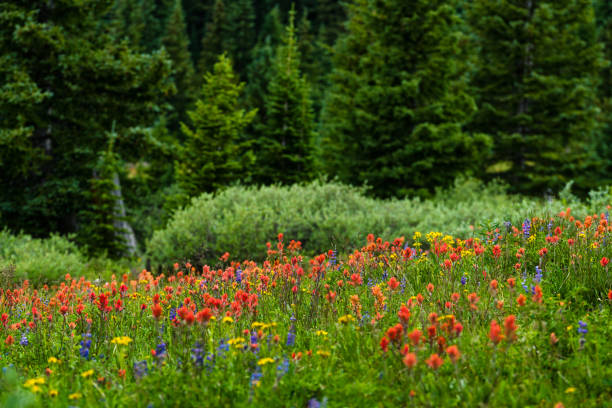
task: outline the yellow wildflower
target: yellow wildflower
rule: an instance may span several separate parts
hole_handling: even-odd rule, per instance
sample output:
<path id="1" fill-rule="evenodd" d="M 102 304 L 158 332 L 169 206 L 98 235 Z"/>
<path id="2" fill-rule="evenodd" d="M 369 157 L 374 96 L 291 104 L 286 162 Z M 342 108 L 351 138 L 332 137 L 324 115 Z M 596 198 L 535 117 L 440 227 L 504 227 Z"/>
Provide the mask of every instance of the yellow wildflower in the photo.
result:
<path id="1" fill-rule="evenodd" d="M 328 333 L 326 331 L 322 330 L 318 330 L 316 333 L 317 336 L 326 336 Z"/>
<path id="2" fill-rule="evenodd" d="M 274 363 L 274 359 L 268 357 L 260 359 L 257 363 L 259 366 L 263 366 L 269 363 Z"/>
<path id="3" fill-rule="evenodd" d="M 576 389 L 575 387 L 570 387 L 566 389 L 565 392 L 566 393 L 573 393 L 577 390 Z"/>
<path id="4" fill-rule="evenodd" d="M 319 350 L 318 349 L 317 354 L 320 356 L 324 358 L 326 358 L 330 356 L 331 354 L 329 351 Z"/>
<path id="5" fill-rule="evenodd" d="M 348 314 L 347 315 L 341 316 L 338 320 L 339 323 L 346 324 L 350 322 L 355 320 L 355 319 L 352 315 Z"/>
<path id="6" fill-rule="evenodd" d="M 52 397 L 56 397 L 58 395 L 58 391 L 54 389 L 53 389 L 49 391 L 49 396 Z"/>
<path id="7" fill-rule="evenodd" d="M 49 357 L 48 362 L 48 363 L 53 364 L 58 364 L 62 362 L 56 358 L 52 356 L 53 357 Z"/>
<path id="8" fill-rule="evenodd" d="M 225 316 L 222 320 L 223 323 L 232 323 L 235 321 L 229 316 Z"/>
<path id="9" fill-rule="evenodd" d="M 231 345 L 235 345 L 236 347 L 240 347 L 245 341 L 245 339 L 241 337 L 236 337 L 238 338 L 233 338 L 229 340 L 228 339 L 228 344 Z"/>
<path id="10" fill-rule="evenodd" d="M 127 345 L 131 342 L 132 342 L 132 339 L 127 336 L 119 336 L 121 337 L 116 337 L 113 339 L 111 341 L 112 344 Z"/>
<path id="11" fill-rule="evenodd" d="M 94 370 L 92 369 L 86 371 L 82 373 L 81 372 L 81 376 L 84 378 L 86 378 L 94 374 Z"/>
<path id="12" fill-rule="evenodd" d="M 71 400 L 73 400 L 80 399 L 82 396 L 82 394 L 78 392 L 71 394 L 67 397 Z"/>
<path id="13" fill-rule="evenodd" d="M 45 382 L 45 378 L 43 377 L 37 377 L 39 378 L 34 378 L 26 380 L 26 381 L 24 384 L 24 386 L 28 388 L 31 387 L 44 384 Z"/>

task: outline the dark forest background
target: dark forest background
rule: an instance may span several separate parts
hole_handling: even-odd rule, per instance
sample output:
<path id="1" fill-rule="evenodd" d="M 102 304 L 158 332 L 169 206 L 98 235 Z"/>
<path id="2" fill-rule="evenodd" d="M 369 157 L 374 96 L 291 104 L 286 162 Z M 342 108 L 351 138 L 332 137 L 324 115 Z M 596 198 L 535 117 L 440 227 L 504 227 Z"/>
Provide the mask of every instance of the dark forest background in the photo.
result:
<path id="1" fill-rule="evenodd" d="M 309 0 L 293 1 L 237 0 L 11 0 L 0 2 L 0 226 L 41 238 L 53 233 L 68 234 L 87 251 L 119 256 L 136 247 L 165 225 L 173 212 L 201 193 L 215 193 L 234 184 L 258 185 L 303 183 L 324 178 L 352 185 L 367 185 L 369 195 L 380 198 L 429 197 L 461 176 L 505 182 L 512 193 L 539 196 L 555 194 L 571 181 L 577 195 L 612 183 L 612 4 L 606 0 Z"/>

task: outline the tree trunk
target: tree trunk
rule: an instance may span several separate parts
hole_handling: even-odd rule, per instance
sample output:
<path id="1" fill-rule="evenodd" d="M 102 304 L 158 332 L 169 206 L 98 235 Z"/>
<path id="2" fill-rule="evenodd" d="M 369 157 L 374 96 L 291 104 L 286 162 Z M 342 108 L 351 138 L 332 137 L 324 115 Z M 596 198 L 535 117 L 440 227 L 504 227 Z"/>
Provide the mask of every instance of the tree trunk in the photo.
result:
<path id="1" fill-rule="evenodd" d="M 119 178 L 116 172 L 113 175 L 113 181 L 115 188 L 112 193 L 116 197 L 115 214 L 116 218 L 114 225 L 123 239 L 126 245 L 128 255 L 133 256 L 136 254 L 137 248 L 137 241 L 133 230 L 130 224 L 126 220 L 126 214 L 124 202 L 122 196 L 122 192 Z"/>

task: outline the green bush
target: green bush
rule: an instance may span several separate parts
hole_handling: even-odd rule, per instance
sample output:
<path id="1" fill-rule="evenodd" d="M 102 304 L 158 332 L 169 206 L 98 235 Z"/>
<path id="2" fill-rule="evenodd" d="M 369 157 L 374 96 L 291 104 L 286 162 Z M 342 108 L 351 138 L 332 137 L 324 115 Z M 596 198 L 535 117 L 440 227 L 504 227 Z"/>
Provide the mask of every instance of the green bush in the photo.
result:
<path id="1" fill-rule="evenodd" d="M 307 185 L 255 187 L 231 187 L 215 196 L 207 193 L 191 200 L 191 205 L 176 212 L 165 229 L 155 232 L 147 244 L 147 255 L 154 265 L 169 265 L 175 261 L 214 265 L 222 253 L 229 251 L 233 259 L 246 259 L 261 260 L 266 254 L 265 241 L 273 241 L 281 231 L 287 239 L 301 240 L 307 256 L 333 248 L 343 252 L 363 245 L 367 234 L 372 233 L 387 240 L 404 235 L 409 242 L 415 230 L 421 232 L 438 231 L 465 238 L 475 235 L 480 231 L 509 221 L 519 226 L 526 217 L 537 214 L 555 214 L 570 205 L 575 215 L 585 215 L 593 211 L 603 211 L 610 200 L 610 192 L 604 190 L 592 193 L 588 202 L 582 203 L 571 194 L 568 187 L 560 195 L 560 199 L 542 199 L 508 195 L 504 186 L 497 183 L 485 185 L 473 179 L 459 179 L 451 189 L 438 192 L 432 200 L 407 199 L 401 200 L 378 200 L 364 196 L 363 189 L 332 183 L 313 182 Z M 486 225 L 480 225 L 486 219 Z"/>
<path id="2" fill-rule="evenodd" d="M 45 239 L 35 239 L 28 235 L 13 235 L 4 229 L 0 234 L 0 270 L 5 280 L 14 281 L 28 279 L 34 284 L 52 282 L 58 280 L 67 273 L 77 277 L 86 274 L 87 260 L 74 243 L 65 238 L 55 235 Z"/>

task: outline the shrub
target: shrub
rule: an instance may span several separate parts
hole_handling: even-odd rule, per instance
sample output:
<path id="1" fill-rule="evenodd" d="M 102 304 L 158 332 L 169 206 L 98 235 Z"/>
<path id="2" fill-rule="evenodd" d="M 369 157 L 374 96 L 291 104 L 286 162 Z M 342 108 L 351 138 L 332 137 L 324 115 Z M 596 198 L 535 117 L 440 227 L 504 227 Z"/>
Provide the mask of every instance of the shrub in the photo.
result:
<path id="1" fill-rule="evenodd" d="M 585 215 L 590 212 L 604 210 L 603 204 L 610 201 L 609 191 L 592 192 L 589 202 L 582 203 L 569 193 L 569 186 L 559 199 L 531 198 L 507 194 L 505 186 L 498 183 L 483 184 L 473 179 L 458 179 L 452 189 L 438 191 L 433 199 L 424 201 L 419 199 L 381 200 L 366 197 L 362 188 L 351 187 L 334 182 L 324 183 L 319 181 L 306 185 L 255 187 L 234 186 L 215 195 L 205 194 L 193 199 L 190 205 L 175 212 L 165 229 L 156 231 L 147 246 L 147 255 L 154 265 L 169 265 L 177 261 L 214 265 L 221 254 L 228 250 L 234 259 L 247 259 L 260 260 L 266 257 L 266 248 L 262 243 L 274 240 L 278 233 L 284 233 L 286 238 L 301 241 L 306 255 L 312 255 L 333 248 L 343 252 L 363 246 L 368 232 L 386 239 L 405 236 L 408 242 L 414 232 L 442 231 L 451 235 L 466 238 L 507 221 L 519 226 L 527 215 L 553 215 L 570 205 L 575 215 Z"/>
<path id="2" fill-rule="evenodd" d="M 27 279 L 35 284 L 52 282 L 61 278 L 67 273 L 74 275 L 82 275 L 86 272 L 87 260 L 74 243 L 65 238 L 55 235 L 45 239 L 36 239 L 24 234 L 13 235 L 4 229 L 0 234 L 0 270 L 6 280 L 13 280 L 17 281 Z"/>

